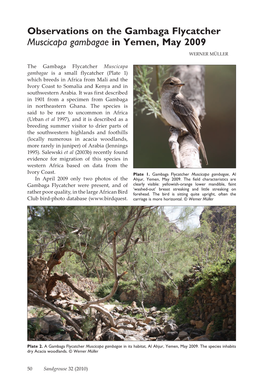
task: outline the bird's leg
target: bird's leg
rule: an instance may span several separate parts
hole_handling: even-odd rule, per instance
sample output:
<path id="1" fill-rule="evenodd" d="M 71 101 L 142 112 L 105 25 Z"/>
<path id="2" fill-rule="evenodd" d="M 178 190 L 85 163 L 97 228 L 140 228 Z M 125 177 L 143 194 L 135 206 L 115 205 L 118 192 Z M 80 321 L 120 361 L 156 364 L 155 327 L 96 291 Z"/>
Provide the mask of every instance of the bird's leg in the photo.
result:
<path id="1" fill-rule="evenodd" d="M 174 162 L 176 167 L 179 168 L 181 167 L 180 162 L 180 156 L 178 139 L 182 130 L 175 128 L 171 126 L 170 129 L 170 133 L 171 135 L 169 139 L 169 144 Z"/>

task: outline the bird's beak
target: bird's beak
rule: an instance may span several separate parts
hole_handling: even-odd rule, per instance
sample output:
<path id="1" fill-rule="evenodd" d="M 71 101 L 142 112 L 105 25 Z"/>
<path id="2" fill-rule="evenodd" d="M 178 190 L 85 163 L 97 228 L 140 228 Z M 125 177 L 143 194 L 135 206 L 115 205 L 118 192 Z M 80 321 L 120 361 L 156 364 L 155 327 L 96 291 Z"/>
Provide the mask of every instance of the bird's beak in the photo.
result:
<path id="1" fill-rule="evenodd" d="M 181 86 L 180 87 L 185 85 L 185 83 L 182 83 L 177 86 Z"/>

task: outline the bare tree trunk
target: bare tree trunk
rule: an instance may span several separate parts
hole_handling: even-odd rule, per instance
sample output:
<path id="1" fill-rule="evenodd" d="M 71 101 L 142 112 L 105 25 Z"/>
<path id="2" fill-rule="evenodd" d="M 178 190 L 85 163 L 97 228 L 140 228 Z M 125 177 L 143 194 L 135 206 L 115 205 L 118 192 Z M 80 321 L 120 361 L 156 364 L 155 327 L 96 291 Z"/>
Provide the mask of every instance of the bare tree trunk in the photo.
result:
<path id="1" fill-rule="evenodd" d="M 56 273 L 50 277 L 47 283 L 47 296 L 48 296 L 55 285 L 57 281 L 61 281 L 65 283 L 72 288 L 72 290 L 82 297 L 88 301 L 92 300 L 91 299 L 91 295 L 82 290 L 78 289 L 71 279 L 70 275 L 67 273 L 66 273 L 63 275 L 59 275 Z"/>
<path id="2" fill-rule="evenodd" d="M 205 67 L 202 65 L 182 65 L 180 66 L 174 66 L 174 76 L 179 78 L 185 85 L 182 90 L 182 93 L 192 105 L 198 114 L 200 121 L 205 117 L 205 80 L 204 76 L 205 72 Z M 202 168 L 199 156 L 199 146 L 195 140 L 191 135 L 171 126 L 170 131 L 171 135 L 169 139 L 169 144 L 174 162 L 177 168 Z"/>

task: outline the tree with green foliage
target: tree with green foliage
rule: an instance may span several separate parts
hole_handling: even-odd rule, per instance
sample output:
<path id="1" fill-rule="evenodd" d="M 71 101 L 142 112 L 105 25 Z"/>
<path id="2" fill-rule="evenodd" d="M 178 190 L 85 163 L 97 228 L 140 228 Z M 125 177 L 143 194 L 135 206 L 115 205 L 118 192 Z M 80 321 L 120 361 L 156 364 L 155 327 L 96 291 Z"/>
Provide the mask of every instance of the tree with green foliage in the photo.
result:
<path id="1" fill-rule="evenodd" d="M 167 218 L 162 207 L 144 206 L 59 206 L 49 207 L 28 207 L 28 258 L 39 257 L 46 260 L 48 268 L 48 274 L 46 285 L 48 297 L 58 280 L 67 284 L 76 292 L 86 300 L 85 308 L 93 307 L 108 315 L 98 304 L 112 298 L 117 290 L 120 280 L 136 285 L 140 292 L 140 299 L 142 304 L 147 293 L 151 293 L 157 282 L 165 285 L 169 284 L 176 288 L 179 281 L 191 271 L 192 266 L 198 262 L 203 266 L 214 263 L 219 259 L 224 259 L 235 251 L 235 209 L 231 207 L 221 207 L 217 215 L 207 208 L 202 212 L 201 227 L 194 229 L 188 227 L 186 223 L 191 215 L 195 212 L 195 208 L 181 207 L 177 222 L 185 223 L 181 229 Z M 102 284 L 111 283 L 111 288 L 104 288 L 106 293 L 93 302 L 89 293 L 78 289 L 70 276 L 81 274 L 95 279 Z M 55 273 L 53 269 L 58 269 L 62 274 Z M 110 321 L 114 324 L 112 317 L 108 314 Z M 215 216 L 221 220 L 215 222 Z"/>
<path id="2" fill-rule="evenodd" d="M 221 259 L 226 260 L 231 253 L 235 253 L 236 249 L 236 208 L 233 206 L 222 206 L 218 207 L 205 207 L 201 217 L 201 224 L 200 228 L 196 229 L 194 234 L 195 238 L 195 243 L 193 255 L 197 262 L 198 262 L 203 266 L 209 265 L 214 263 Z"/>

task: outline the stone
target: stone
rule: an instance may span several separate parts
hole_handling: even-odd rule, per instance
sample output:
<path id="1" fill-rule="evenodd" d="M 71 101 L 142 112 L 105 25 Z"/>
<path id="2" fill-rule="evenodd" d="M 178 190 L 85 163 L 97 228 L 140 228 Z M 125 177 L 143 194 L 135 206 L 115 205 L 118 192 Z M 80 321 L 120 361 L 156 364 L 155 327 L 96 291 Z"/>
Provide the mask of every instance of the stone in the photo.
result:
<path id="1" fill-rule="evenodd" d="M 190 334 L 190 338 L 194 338 L 205 334 L 204 330 L 200 329 L 190 329 L 188 332 L 188 330 L 186 331 Z"/>
<path id="2" fill-rule="evenodd" d="M 165 336 L 160 336 L 156 338 L 156 341 L 166 341 L 166 340 Z"/>
<path id="3" fill-rule="evenodd" d="M 36 318 L 32 318 L 28 319 L 28 323 L 32 325 L 35 329 L 36 333 L 47 334 L 49 333 L 49 323 L 42 319 L 44 318 L 40 318 L 34 317 Z"/>
<path id="4" fill-rule="evenodd" d="M 175 332 L 178 327 L 175 323 L 171 322 L 167 322 L 163 329 L 165 333 L 171 332 Z"/>
<path id="5" fill-rule="evenodd" d="M 223 330 L 228 328 L 228 319 L 224 318 L 226 319 L 223 319 L 222 330 L 223 328 Z"/>
<path id="6" fill-rule="evenodd" d="M 163 334 L 163 330 L 159 327 L 157 326 L 158 327 L 154 327 L 150 329 L 147 333 L 150 337 L 157 337 Z"/>
<path id="7" fill-rule="evenodd" d="M 145 338 L 142 336 L 136 333 L 133 334 L 135 335 L 130 335 L 124 338 L 124 341 L 145 341 Z"/>
<path id="8" fill-rule="evenodd" d="M 104 305 L 103 303 L 103 307 L 110 312 L 115 309 L 115 306 L 111 304 L 106 304 Z"/>
<path id="9" fill-rule="evenodd" d="M 228 325 L 232 325 L 234 322 L 234 320 L 231 316 L 228 320 Z"/>
<path id="10" fill-rule="evenodd" d="M 118 313 L 123 313 L 124 311 L 124 307 L 120 306 L 116 306 L 115 309 Z"/>
<path id="11" fill-rule="evenodd" d="M 169 319 L 168 321 L 167 319 L 167 323 L 172 325 L 176 325 L 176 321 L 173 319 Z"/>
<path id="12" fill-rule="evenodd" d="M 221 330 L 223 331 L 218 331 L 213 333 L 211 340 L 216 341 L 226 341 L 227 339 L 227 332 L 229 331 L 225 330 Z"/>
<path id="13" fill-rule="evenodd" d="M 43 316 L 43 320 L 48 323 L 49 327 L 49 333 L 56 332 L 59 330 L 64 330 L 64 328 L 62 320 L 60 316 L 58 315 L 49 315 L 44 317 Z"/>
<path id="14" fill-rule="evenodd" d="M 134 326 L 135 327 L 137 322 L 135 318 L 127 316 L 127 317 L 118 318 L 117 321 L 116 325 L 118 326 L 119 325 L 128 325 L 130 324 Z"/>
<path id="15" fill-rule="evenodd" d="M 169 316 L 166 314 L 165 314 L 161 317 L 160 318 L 159 322 L 162 324 L 167 322 Z"/>
<path id="16" fill-rule="evenodd" d="M 69 333 L 66 333 L 62 336 L 61 341 L 71 341 L 71 337 L 70 337 Z"/>
<path id="17" fill-rule="evenodd" d="M 147 324 L 154 324 L 155 322 L 154 318 L 152 317 L 149 317 L 145 318 L 143 322 Z"/>
<path id="18" fill-rule="evenodd" d="M 135 315 L 141 313 L 141 309 L 137 307 L 138 308 L 133 308 L 132 310 L 132 314 Z"/>
<path id="19" fill-rule="evenodd" d="M 235 341 L 236 339 L 236 335 L 234 331 L 232 330 L 231 329 L 228 333 L 227 338 L 228 341 Z"/>
<path id="20" fill-rule="evenodd" d="M 209 337 L 208 339 L 205 335 L 201 335 L 203 336 L 196 337 L 192 339 L 189 340 L 191 341 L 209 341 Z"/>
<path id="21" fill-rule="evenodd" d="M 178 331 L 170 331 L 172 332 L 167 332 L 165 336 L 165 339 L 169 341 L 175 340 L 178 336 Z"/>
<path id="22" fill-rule="evenodd" d="M 180 340 L 182 340 L 188 336 L 188 333 L 184 331 L 180 331 L 178 336 Z"/>
<path id="23" fill-rule="evenodd" d="M 137 326 L 144 327 L 148 326 L 147 325 L 145 322 L 139 321 L 137 322 Z"/>
<path id="24" fill-rule="evenodd" d="M 124 337 L 121 334 L 113 332 L 111 330 L 107 330 L 109 331 L 106 331 L 102 337 L 103 340 L 106 341 L 124 341 Z"/>

